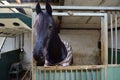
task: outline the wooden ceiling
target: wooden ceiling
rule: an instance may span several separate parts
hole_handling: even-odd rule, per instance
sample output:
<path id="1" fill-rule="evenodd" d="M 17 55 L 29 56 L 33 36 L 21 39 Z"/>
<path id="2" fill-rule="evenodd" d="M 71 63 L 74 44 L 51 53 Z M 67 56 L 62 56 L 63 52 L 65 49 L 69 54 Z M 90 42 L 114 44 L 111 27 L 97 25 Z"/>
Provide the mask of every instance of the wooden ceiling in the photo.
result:
<path id="1" fill-rule="evenodd" d="M 82 27 L 87 28 L 91 27 L 96 28 L 100 28 L 101 24 L 100 26 L 101 22 L 100 17 L 75 17 L 71 16 L 73 17 L 63 17 L 58 19 L 60 19 L 60 23 L 59 21 L 61 27 L 66 27 L 64 28 L 69 27 L 76 27 L 79 28 L 77 27 L 84 28 Z M 59 2 L 62 4 L 55 4 L 58 5 L 73 6 L 118 6 L 119 8 L 120 4 L 120 0 L 60 0 Z M 32 10 L 28 9 L 24 9 L 29 16 L 31 16 Z M 32 2 L 27 3 L 25 2 L 22 4 L 26 4 L 35 5 L 35 3 L 30 3 Z M 54 18 L 57 19 L 57 17 Z M 10 3 L 13 4 L 15 3 Z"/>

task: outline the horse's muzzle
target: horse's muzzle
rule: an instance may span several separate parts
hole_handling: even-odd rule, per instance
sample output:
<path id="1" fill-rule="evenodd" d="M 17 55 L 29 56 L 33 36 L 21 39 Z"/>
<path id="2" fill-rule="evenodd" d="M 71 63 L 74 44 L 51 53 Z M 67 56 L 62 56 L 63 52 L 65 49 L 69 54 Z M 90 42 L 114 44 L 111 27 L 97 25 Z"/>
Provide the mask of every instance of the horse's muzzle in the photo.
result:
<path id="1" fill-rule="evenodd" d="M 41 62 L 45 61 L 45 57 L 41 54 L 34 54 L 34 56 L 33 54 L 34 58 L 37 62 Z"/>

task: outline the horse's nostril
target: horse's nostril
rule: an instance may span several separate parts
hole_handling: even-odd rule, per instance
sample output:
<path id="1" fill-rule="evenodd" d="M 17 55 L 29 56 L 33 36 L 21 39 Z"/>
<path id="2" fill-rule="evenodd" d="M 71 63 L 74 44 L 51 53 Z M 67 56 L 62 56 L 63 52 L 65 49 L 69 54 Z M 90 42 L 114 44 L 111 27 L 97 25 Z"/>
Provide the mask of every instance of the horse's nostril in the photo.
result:
<path id="1" fill-rule="evenodd" d="M 43 55 L 42 57 L 41 55 L 40 59 L 44 59 Z"/>

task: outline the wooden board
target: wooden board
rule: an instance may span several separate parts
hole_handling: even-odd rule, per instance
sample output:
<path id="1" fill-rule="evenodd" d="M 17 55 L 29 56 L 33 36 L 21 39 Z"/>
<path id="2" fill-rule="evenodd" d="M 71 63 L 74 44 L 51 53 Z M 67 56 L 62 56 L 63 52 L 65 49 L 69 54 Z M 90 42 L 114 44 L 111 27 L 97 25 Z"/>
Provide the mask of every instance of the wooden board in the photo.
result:
<path id="1" fill-rule="evenodd" d="M 4 24 L 4 26 L 0 26 L 0 36 L 4 37 L 3 36 L 13 37 L 21 34 L 24 33 L 30 32 L 31 30 L 26 24 L 19 19 L 17 18 L 0 18 L 0 23 Z M 18 23 L 20 25 L 14 25 L 14 23 Z"/>

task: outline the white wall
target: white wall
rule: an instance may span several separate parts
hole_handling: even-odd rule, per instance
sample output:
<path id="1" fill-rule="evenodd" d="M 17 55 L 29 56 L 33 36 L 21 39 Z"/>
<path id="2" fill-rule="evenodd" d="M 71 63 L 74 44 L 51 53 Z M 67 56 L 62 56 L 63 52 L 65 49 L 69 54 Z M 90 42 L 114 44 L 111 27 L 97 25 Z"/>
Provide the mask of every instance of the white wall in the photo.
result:
<path id="1" fill-rule="evenodd" d="M 10 38 L 8 36 L 5 42 L 1 51 L 2 53 L 5 52 L 9 51 L 14 50 L 17 48 L 18 48 L 18 44 L 15 44 L 15 38 Z M 3 43 L 4 37 L 0 37 L 0 45 L 4 44 Z"/>
<path id="2" fill-rule="evenodd" d="M 24 55 L 22 60 L 24 69 L 29 69 L 30 66 L 32 61 L 32 46 L 31 41 L 32 43 L 32 38 L 31 33 L 28 33 L 24 35 Z"/>
<path id="3" fill-rule="evenodd" d="M 99 37 L 99 32 L 95 30 L 62 30 L 60 34 L 61 38 L 66 41 L 67 41 L 72 45 L 73 51 L 73 56 L 74 54 L 73 58 L 74 62 L 75 65 L 82 64 L 99 64 L 99 58 L 100 60 L 99 54 L 99 50 L 97 46 L 97 44 Z"/>
<path id="4" fill-rule="evenodd" d="M 72 46 L 74 57 L 74 63 L 75 65 L 86 64 L 98 64 L 99 62 L 99 49 L 97 48 L 97 44 L 99 37 L 99 32 L 94 30 L 62 30 L 60 34 L 61 38 L 66 41 L 68 41 Z M 29 34 L 25 34 L 24 39 L 24 49 L 25 51 L 22 62 L 23 62 L 23 67 L 26 69 L 28 69 L 29 65 L 30 66 L 32 59 L 32 50 L 31 37 L 31 33 L 27 33 Z M 4 52 L 12 50 L 19 48 L 18 42 L 19 42 L 18 38 L 19 39 L 17 36 L 16 41 L 16 47 L 15 44 L 15 38 L 7 38 L 7 39 L 4 46 L 2 50 L 2 52 Z M 118 49 L 120 49 L 120 31 L 118 31 Z M 109 39 L 108 44 L 109 42 L 109 48 L 110 46 L 110 36 L 109 34 Z M 2 37 L 0 37 L 0 45 L 1 43 Z"/>

